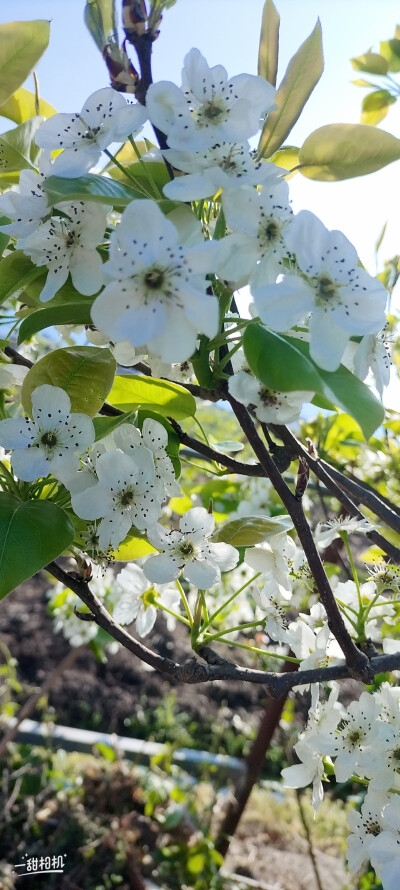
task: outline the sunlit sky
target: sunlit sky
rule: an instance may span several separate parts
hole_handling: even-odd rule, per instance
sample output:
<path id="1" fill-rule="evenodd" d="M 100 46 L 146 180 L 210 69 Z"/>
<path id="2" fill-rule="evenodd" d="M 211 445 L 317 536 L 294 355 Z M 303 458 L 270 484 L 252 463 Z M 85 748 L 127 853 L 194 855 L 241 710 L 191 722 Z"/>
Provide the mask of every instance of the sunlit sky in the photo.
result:
<path id="1" fill-rule="evenodd" d="M 349 59 L 373 47 L 378 51 L 379 41 L 392 37 L 400 12 L 398 0 L 274 0 L 281 17 L 279 82 L 290 58 L 304 39 L 309 35 L 319 17 L 322 24 L 325 70 L 302 115 L 287 140 L 289 144 L 300 145 L 311 131 L 323 125 L 338 122 L 358 123 L 362 98 L 366 91 L 350 83 L 358 75 L 352 70 Z M 153 65 L 154 79 L 168 79 L 179 83 L 184 54 L 194 45 L 202 51 L 210 65 L 222 63 L 231 75 L 243 72 L 256 73 L 259 35 L 264 0 L 177 0 L 176 5 L 165 13 L 160 36 L 154 47 Z M 318 214 L 328 228 L 340 228 L 355 245 L 363 262 L 372 274 L 376 274 L 374 246 L 385 222 L 389 223 L 380 253 L 381 261 L 400 252 L 400 237 L 398 219 L 399 193 L 399 161 L 374 174 L 340 183 L 315 183 L 297 174 L 290 183 L 294 211 L 306 208 Z M 51 44 L 37 67 L 41 95 L 59 110 L 67 112 L 78 111 L 89 93 L 108 84 L 107 73 L 100 54 L 83 24 L 84 0 L 2 0 L 0 7 L 0 22 L 18 19 L 46 18 L 51 20 Z M 400 103 L 397 103 L 380 126 L 400 138 Z M 398 293 L 394 306 L 400 313 L 400 297 Z"/>

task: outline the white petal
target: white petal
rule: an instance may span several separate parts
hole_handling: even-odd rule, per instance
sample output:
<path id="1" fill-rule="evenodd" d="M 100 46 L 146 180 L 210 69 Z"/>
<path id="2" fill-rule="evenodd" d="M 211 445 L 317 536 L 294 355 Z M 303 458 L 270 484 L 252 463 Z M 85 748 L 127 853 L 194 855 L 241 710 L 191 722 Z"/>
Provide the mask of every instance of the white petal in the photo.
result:
<path id="1" fill-rule="evenodd" d="M 200 589 L 207 589 L 220 580 L 220 571 L 218 567 L 205 560 L 192 560 L 183 567 L 183 577 Z"/>
<path id="2" fill-rule="evenodd" d="M 70 398 L 64 389 L 47 384 L 43 384 L 32 391 L 32 412 L 34 420 L 38 423 L 46 419 L 50 424 L 53 420 L 57 420 L 61 417 L 62 421 L 69 414 L 71 406 Z"/>
<path id="3" fill-rule="evenodd" d="M 143 567 L 144 574 L 150 581 L 158 584 L 162 584 L 177 579 L 180 574 L 180 570 L 177 559 L 166 553 L 162 553 L 153 557 L 149 557 Z"/>
<path id="4" fill-rule="evenodd" d="M 285 276 L 276 285 L 268 285 L 252 289 L 252 293 L 258 313 L 265 324 L 277 331 L 286 331 L 295 324 L 303 320 L 305 315 L 313 308 L 315 296 L 314 292 L 304 280 L 297 276 Z"/>

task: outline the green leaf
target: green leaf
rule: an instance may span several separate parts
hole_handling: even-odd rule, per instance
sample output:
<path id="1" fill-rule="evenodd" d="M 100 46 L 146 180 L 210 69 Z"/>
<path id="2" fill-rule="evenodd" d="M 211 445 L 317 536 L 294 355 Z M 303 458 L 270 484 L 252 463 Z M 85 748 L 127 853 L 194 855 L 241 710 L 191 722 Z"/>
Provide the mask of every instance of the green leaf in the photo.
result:
<path id="1" fill-rule="evenodd" d="M 317 367 L 322 383 L 321 395 L 323 395 L 356 421 L 360 427 L 366 440 L 370 438 L 374 432 L 381 424 L 384 418 L 384 409 L 380 401 L 374 396 L 369 387 L 349 371 L 343 364 L 335 372 L 329 372 Z M 302 340 L 286 338 L 309 358 L 309 345 Z"/>
<path id="2" fill-rule="evenodd" d="M 33 264 L 29 258 L 22 253 L 24 252 L 16 250 L 9 254 L 0 261 L 0 305 L 13 295 L 17 291 L 21 289 L 35 278 L 42 274 L 42 270 Z"/>
<path id="3" fill-rule="evenodd" d="M 321 381 L 315 365 L 309 358 L 296 348 L 294 338 L 290 342 L 279 334 L 255 324 L 251 324 L 246 328 L 243 338 L 243 347 L 246 359 L 253 374 L 266 386 L 278 391 L 287 391 L 306 390 L 314 392 L 321 390 Z"/>
<path id="4" fill-rule="evenodd" d="M 142 190 L 142 197 L 144 197 L 143 193 L 143 189 L 152 194 L 156 198 L 160 197 L 163 188 L 170 180 L 166 164 L 162 161 L 143 161 L 141 164 L 138 160 L 124 165 L 125 174 L 123 174 L 120 168 L 114 165 L 107 168 L 107 172 L 114 180 L 121 181 L 133 187 L 136 183 L 138 188 Z M 153 182 L 158 189 L 155 193 Z M 132 176 L 136 182 L 132 182 Z"/>
<path id="5" fill-rule="evenodd" d="M 275 518 L 271 517 L 250 516 L 232 520 L 217 529 L 211 539 L 215 542 L 223 542 L 231 544 L 233 546 L 243 546 L 245 547 L 254 546 L 283 532 L 287 532 L 294 526 L 290 516 L 284 515 Z"/>
<path id="6" fill-rule="evenodd" d="M 5 103 L 18 87 L 20 87 L 33 69 L 42 55 L 48 44 L 50 32 L 50 22 L 43 20 L 35 20 L 31 21 L 17 21 L 5 23 L 0 26 L 0 104 Z"/>
<path id="7" fill-rule="evenodd" d="M 39 500 L 22 502 L 9 493 L 0 492 L 0 600 L 18 585 L 29 578 L 58 556 L 72 543 L 74 536 L 73 526 L 67 515 L 61 508 L 46 500 Z"/>
<path id="8" fill-rule="evenodd" d="M 268 116 L 261 135 L 258 150 L 260 156 L 268 157 L 274 154 L 281 146 L 292 129 L 314 88 L 322 75 L 324 65 L 322 49 L 322 37 L 321 26 L 318 20 L 314 29 L 290 61 L 283 80 L 278 89 L 275 99 L 277 109 L 271 112 Z"/>
<path id="9" fill-rule="evenodd" d="M 395 104 L 397 100 L 389 91 L 385 89 L 376 90 L 364 97 L 362 104 L 361 122 L 364 124 L 368 124 L 374 126 L 384 119 L 388 112 L 390 105 Z"/>
<path id="10" fill-rule="evenodd" d="M 18 171 L 26 168 L 35 169 L 39 151 L 34 142 L 35 135 L 39 127 L 43 121 L 43 117 L 34 117 L 21 124 L 15 128 L 0 135 L 0 150 L 1 168 L 7 173 Z"/>
<path id="11" fill-rule="evenodd" d="M 121 543 L 117 549 L 112 551 L 110 555 L 113 560 L 126 562 L 125 561 L 135 560 L 152 553 L 156 552 L 154 547 L 149 543 L 144 535 L 142 537 L 136 530 L 133 534 L 129 533 L 125 540 Z"/>
<path id="12" fill-rule="evenodd" d="M 144 197 L 143 191 L 132 188 L 98 174 L 89 174 L 74 179 L 70 179 L 54 176 L 48 177 L 43 184 L 49 203 L 53 205 L 63 201 L 89 200 L 114 205 L 120 207 L 126 207 L 133 199 L 140 199 Z"/>
<path id="13" fill-rule="evenodd" d="M 53 325 L 76 324 L 82 325 L 91 324 L 90 304 L 86 303 L 71 303 L 58 306 L 50 306 L 34 312 L 24 319 L 20 326 L 18 338 L 18 344 L 30 339 L 35 333 Z"/>
<path id="14" fill-rule="evenodd" d="M 21 390 L 21 401 L 26 412 L 31 415 L 31 394 L 34 389 L 43 384 L 49 384 L 63 388 L 71 398 L 71 410 L 78 413 L 82 412 L 92 417 L 97 413 L 103 404 L 111 388 L 116 368 L 116 361 L 108 349 L 95 347 L 79 346 L 58 349 L 48 354 L 38 361 L 28 372 L 23 382 Z"/>
<path id="15" fill-rule="evenodd" d="M 360 71 L 377 75 L 386 75 L 388 71 L 388 62 L 382 55 L 368 51 L 367 53 L 350 59 L 351 64 L 354 70 Z"/>
<path id="16" fill-rule="evenodd" d="M 265 79 L 274 86 L 276 85 L 277 72 L 278 66 L 279 40 L 279 34 L 280 16 L 272 0 L 266 0 L 263 11 L 260 37 L 258 59 L 258 75 Z"/>
<path id="17" fill-rule="evenodd" d="M 85 296 L 81 294 L 75 289 L 69 276 L 66 282 L 57 292 L 48 305 L 48 309 L 73 303 L 84 304 L 91 308 L 96 296 L 91 295 Z M 44 267 L 32 267 L 37 269 L 37 275 L 30 280 L 24 288 L 24 294 L 23 301 L 28 305 L 40 309 L 44 308 L 44 305 L 40 298 L 41 293 L 45 285 L 48 270 Z"/>
<path id="18" fill-rule="evenodd" d="M 286 181 L 287 180 L 296 174 L 297 170 L 292 168 L 297 168 L 299 161 L 299 148 L 295 146 L 284 146 L 273 154 L 268 160 L 268 162 L 276 164 L 277 166 L 293 172 L 290 176 L 285 176 Z"/>
<path id="19" fill-rule="evenodd" d="M 194 397 L 183 387 L 177 384 L 151 377 L 122 375 L 115 377 L 114 384 L 108 397 L 109 403 L 124 410 L 135 410 L 142 407 L 166 417 L 170 416 L 177 420 L 190 416 L 194 416 L 196 411 L 196 403 Z"/>
<path id="20" fill-rule="evenodd" d="M 388 71 L 396 73 L 400 71 L 400 39 L 397 37 L 380 43 L 380 53 L 388 61 Z"/>
<path id="21" fill-rule="evenodd" d="M 118 40 L 115 12 L 115 0 L 87 0 L 84 10 L 84 22 L 99 49 L 102 53 L 111 37 L 115 43 Z"/>
<path id="22" fill-rule="evenodd" d="M 36 107 L 35 94 L 25 88 L 21 87 L 14 92 L 5 103 L 0 106 L 0 115 L 19 124 L 23 123 L 36 115 L 37 111 Z M 48 118 L 57 113 L 55 108 L 43 99 L 39 97 L 39 106 L 38 111 L 39 115 Z"/>
<path id="23" fill-rule="evenodd" d="M 98 441 L 109 435 L 122 424 L 131 422 L 136 417 L 136 412 L 130 411 L 114 417 L 101 416 L 94 418 L 93 422 L 95 430 L 95 441 Z"/>
<path id="24" fill-rule="evenodd" d="M 364 124 L 334 124 L 321 127 L 309 135 L 300 150 L 299 159 L 302 174 L 308 178 L 321 181 L 337 181 L 369 174 L 387 165 L 400 158 L 400 140 L 387 132 Z"/>

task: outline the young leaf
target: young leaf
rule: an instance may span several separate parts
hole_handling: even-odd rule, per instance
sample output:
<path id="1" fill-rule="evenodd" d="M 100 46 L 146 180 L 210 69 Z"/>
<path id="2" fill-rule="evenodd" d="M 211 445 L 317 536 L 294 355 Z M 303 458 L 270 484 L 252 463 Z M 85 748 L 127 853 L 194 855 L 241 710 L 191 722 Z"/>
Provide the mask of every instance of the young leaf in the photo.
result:
<path id="1" fill-rule="evenodd" d="M 389 71 L 396 73 L 400 71 L 400 39 L 397 37 L 380 43 L 380 53 L 387 61 Z"/>
<path id="2" fill-rule="evenodd" d="M 128 533 L 128 535 L 116 550 L 111 551 L 110 555 L 111 559 L 118 561 L 127 561 L 139 559 L 139 558 L 155 552 L 155 548 L 149 543 L 144 535 L 142 536 L 136 531 L 133 533 Z"/>
<path id="3" fill-rule="evenodd" d="M 32 313 L 23 320 L 20 326 L 18 338 L 18 344 L 30 339 L 32 335 L 48 327 L 55 325 L 74 325 L 91 324 L 90 308 L 90 304 L 86 302 L 80 304 L 78 302 L 56 306 L 51 306 L 44 308 Z"/>
<path id="4" fill-rule="evenodd" d="M 277 109 L 271 112 L 268 116 L 261 135 L 258 148 L 259 156 L 264 157 L 270 157 L 279 149 L 292 129 L 308 99 L 322 74 L 324 65 L 322 49 L 322 38 L 321 27 L 319 19 L 314 29 L 290 61 L 283 80 L 278 89 L 275 99 Z"/>
<path id="5" fill-rule="evenodd" d="M 126 207 L 132 200 L 145 197 L 143 191 L 132 188 L 98 174 L 88 174 L 84 176 L 71 179 L 55 176 L 48 177 L 43 184 L 49 203 L 53 205 L 63 201 L 90 200 L 122 207 Z"/>
<path id="6" fill-rule="evenodd" d="M 48 44 L 50 32 L 50 22 L 43 20 L 35 20 L 31 21 L 17 21 L 5 23 L 0 26 L 0 104 L 5 103 L 17 88 L 21 86 L 35 66 L 46 48 Z"/>
<path id="7" fill-rule="evenodd" d="M 384 119 L 388 112 L 390 105 L 395 104 L 397 100 L 388 90 L 384 89 L 380 90 L 376 90 L 364 97 L 362 104 L 361 122 L 364 124 L 368 124 L 374 126 Z"/>
<path id="8" fill-rule="evenodd" d="M 336 181 L 369 174 L 391 163 L 400 158 L 400 140 L 388 132 L 363 124 L 332 124 L 319 128 L 308 136 L 299 152 L 300 172 L 307 178 L 322 181 Z"/>
<path id="9" fill-rule="evenodd" d="M 329 372 L 317 367 L 322 384 L 320 394 L 353 418 L 359 425 L 367 441 L 384 420 L 384 409 L 380 401 L 374 396 L 369 387 L 347 369 L 343 364 L 335 372 Z M 286 337 L 300 351 L 312 361 L 309 356 L 309 346 L 306 342 Z"/>
<path id="10" fill-rule="evenodd" d="M 23 123 L 36 115 L 37 111 L 36 106 L 36 98 L 34 93 L 20 86 L 10 97 L 5 103 L 0 106 L 0 115 L 19 124 Z M 55 108 L 43 99 L 39 97 L 39 115 L 48 118 L 57 113 Z"/>
<path id="11" fill-rule="evenodd" d="M 194 398 L 183 386 L 167 381 L 151 377 L 127 376 L 115 376 L 114 384 L 107 399 L 109 403 L 126 411 L 144 408 L 166 417 L 170 416 L 177 420 L 194 415 L 196 411 L 196 403 Z"/>
<path id="12" fill-rule="evenodd" d="M 278 66 L 279 40 L 279 34 L 280 16 L 272 0 L 266 0 L 263 11 L 259 46 L 258 63 L 258 74 L 274 86 L 276 85 L 277 72 Z"/>
<path id="13" fill-rule="evenodd" d="M 224 525 L 219 527 L 212 537 L 213 542 L 223 542 L 231 544 L 233 546 L 254 546 L 283 532 L 287 532 L 294 526 L 290 516 L 283 515 L 276 517 L 264 517 L 256 516 L 242 517 L 228 522 Z"/>
<path id="14" fill-rule="evenodd" d="M 93 420 L 95 431 L 95 441 L 98 441 L 109 435 L 122 424 L 128 423 L 136 416 L 136 412 L 130 411 L 117 416 L 111 417 L 104 416 L 96 417 Z"/>
<path id="15" fill-rule="evenodd" d="M 367 53 L 350 59 L 351 64 L 354 70 L 360 71 L 376 75 L 386 75 L 388 71 L 388 62 L 382 55 L 368 51 Z"/>
<path id="16" fill-rule="evenodd" d="M 39 151 L 34 142 L 35 133 L 43 121 L 42 117 L 34 117 L 11 130 L 1 134 L 0 139 L 0 154 L 2 167 L 8 173 L 21 170 L 27 168 L 33 168 L 35 169 Z"/>
<path id="17" fill-rule="evenodd" d="M 0 261 L 0 305 L 10 297 L 34 279 L 41 275 L 43 270 L 39 267 L 35 266 L 27 256 L 21 251 L 17 250 L 9 254 Z"/>
<path id="18" fill-rule="evenodd" d="M 307 390 L 315 392 L 320 390 L 322 385 L 316 366 L 296 348 L 296 340 L 292 339 L 290 343 L 280 335 L 257 325 L 252 324 L 247 327 L 243 336 L 243 347 L 248 364 L 254 375 L 266 386 L 278 391 L 286 391 Z"/>
<path id="19" fill-rule="evenodd" d="M 109 350 L 96 347 L 69 347 L 55 350 L 42 358 L 29 370 L 24 380 L 21 392 L 21 400 L 26 413 L 31 414 L 31 394 L 34 389 L 43 384 L 48 384 L 62 388 L 70 395 L 72 412 L 83 412 L 92 417 L 98 412 L 105 400 L 111 388 L 116 368 L 116 362 Z"/>
<path id="20" fill-rule="evenodd" d="M 31 577 L 49 562 L 58 556 L 72 543 L 74 536 L 74 528 L 67 515 L 61 508 L 46 500 L 39 500 L 22 502 L 9 493 L 0 492 L 0 600 L 18 585 Z"/>

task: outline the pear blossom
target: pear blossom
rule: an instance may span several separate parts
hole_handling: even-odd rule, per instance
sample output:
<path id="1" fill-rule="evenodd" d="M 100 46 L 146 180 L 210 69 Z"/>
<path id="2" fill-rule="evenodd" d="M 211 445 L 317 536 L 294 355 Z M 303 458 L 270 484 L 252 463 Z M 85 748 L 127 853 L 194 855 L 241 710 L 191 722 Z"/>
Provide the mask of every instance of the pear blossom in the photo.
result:
<path id="1" fill-rule="evenodd" d="M 213 516 L 203 507 L 195 507 L 188 510 L 180 520 L 180 530 L 167 530 L 160 525 L 147 529 L 147 537 L 151 544 L 160 551 L 157 555 L 148 557 L 143 567 L 144 573 L 149 580 L 156 583 L 164 583 L 178 578 L 182 571 L 183 577 L 199 588 L 204 589 L 211 587 L 221 579 L 221 571 L 228 571 L 236 566 L 239 556 L 238 551 L 227 543 L 214 543 L 208 540 L 213 533 L 215 524 Z"/>
<path id="2" fill-rule="evenodd" d="M 290 570 L 289 564 L 296 554 L 296 546 L 291 537 L 283 532 L 273 536 L 273 537 L 259 545 L 246 549 L 244 560 L 254 571 L 263 573 L 269 581 L 270 575 L 280 587 L 286 592 L 286 600 L 290 594 L 291 588 Z"/>
<path id="3" fill-rule="evenodd" d="M 72 495 L 72 506 L 74 511 L 80 518 L 92 520 L 101 518 L 98 528 L 98 545 L 100 550 L 105 551 L 109 545 L 115 548 L 124 540 L 132 525 L 141 530 L 156 522 L 161 513 L 161 503 L 156 490 L 153 458 L 151 452 L 143 447 L 137 447 L 131 456 L 118 450 L 110 451 L 100 456 L 96 463 L 97 484 L 83 491 Z"/>
<path id="4" fill-rule="evenodd" d="M 219 142 L 201 151 L 192 152 L 173 149 L 168 149 L 163 152 L 165 159 L 174 167 L 184 172 L 186 176 L 179 176 L 172 180 L 164 186 L 163 192 L 169 199 L 185 201 L 196 200 L 213 196 L 221 189 L 232 190 L 236 196 L 238 187 L 245 185 L 252 186 L 260 184 L 272 177 L 272 171 L 277 169 L 273 165 L 255 159 L 247 142 L 236 143 L 226 142 Z"/>
<path id="5" fill-rule="evenodd" d="M 35 142 L 40 147 L 48 149 L 64 149 L 53 161 L 53 171 L 55 175 L 66 177 L 77 177 L 85 174 L 97 163 L 103 150 L 114 142 L 122 142 L 131 134 L 137 134 L 147 119 L 146 110 L 139 103 L 131 104 L 126 102 L 122 94 L 109 87 L 96 91 L 88 97 L 79 113 L 67 114 L 63 113 L 54 115 L 41 125 L 35 136 Z"/>
<path id="6" fill-rule="evenodd" d="M 367 774 L 367 765 L 369 761 L 371 748 L 376 748 L 378 741 L 378 726 L 379 706 L 375 697 L 367 692 L 363 692 L 358 701 L 353 701 L 348 707 L 339 727 L 340 732 L 333 731 L 321 732 L 314 741 L 315 750 L 328 754 L 335 757 L 335 775 L 339 782 L 345 781 L 354 773 L 361 775 Z M 382 747 L 379 743 L 379 760 L 382 756 Z M 385 790 L 378 785 L 372 790 Z"/>
<path id="7" fill-rule="evenodd" d="M 16 365 L 12 363 L 0 362 L 0 389 L 9 389 L 14 386 L 21 386 L 28 371 L 28 368 L 20 365 Z"/>
<path id="8" fill-rule="evenodd" d="M 286 591 L 279 585 L 277 585 L 277 590 L 272 593 L 268 592 L 268 583 L 267 581 L 261 590 L 254 585 L 251 590 L 252 596 L 256 604 L 265 613 L 265 631 L 271 640 L 282 643 L 286 642 L 286 631 L 289 623 L 287 617 L 288 601 L 285 595 Z"/>
<path id="9" fill-rule="evenodd" d="M 294 765 L 281 770 L 281 775 L 284 781 L 284 786 L 290 788 L 302 788 L 312 783 L 313 787 L 312 794 L 312 803 L 315 814 L 323 801 L 324 795 L 322 781 L 324 774 L 324 764 L 322 756 L 310 749 L 306 743 L 299 741 L 294 747 L 300 763 Z"/>
<path id="10" fill-rule="evenodd" d="M 219 272 L 222 277 L 235 283 L 236 288 L 249 283 L 252 287 L 275 282 L 278 274 L 285 271 L 282 260 L 291 256 L 285 241 L 285 234 L 291 224 L 293 216 L 289 203 L 289 190 L 286 181 L 278 176 L 280 169 L 271 164 L 264 164 L 269 175 L 260 191 L 249 187 L 224 191 L 222 197 L 222 204 L 227 224 L 234 232 L 221 241 L 224 261 L 220 263 Z"/>
<path id="11" fill-rule="evenodd" d="M 154 625 L 159 611 L 153 602 L 158 600 L 172 611 L 179 611 L 180 594 L 177 588 L 168 584 L 162 585 L 150 585 L 141 568 L 137 565 L 131 563 L 120 572 L 115 581 L 116 589 L 122 594 L 117 600 L 113 610 L 113 618 L 121 625 L 130 624 L 134 619 L 139 636 L 144 637 L 150 632 Z M 175 621 L 174 617 L 167 614 L 167 623 L 168 629 L 173 629 Z"/>
<path id="12" fill-rule="evenodd" d="M 43 384 L 32 391 L 32 420 L 27 417 L 19 418 L 6 418 L 0 422 L 0 442 L 7 449 L 13 450 L 11 461 L 13 472 L 24 481 L 32 481 L 51 473 L 57 478 L 60 471 L 71 470 L 79 464 L 78 455 L 84 452 L 94 441 L 95 434 L 92 420 L 86 414 L 70 413 L 71 402 L 67 393 L 59 387 Z"/>
<path id="13" fill-rule="evenodd" d="M 370 368 L 375 378 L 375 385 L 380 397 L 382 398 L 384 388 L 390 383 L 390 367 L 391 363 L 389 346 L 384 337 L 383 333 L 377 335 L 369 334 L 363 337 L 355 353 L 353 361 L 355 374 L 362 380 L 366 378 Z"/>
<path id="14" fill-rule="evenodd" d="M 375 839 L 381 833 L 383 825 L 382 816 L 383 807 L 389 802 L 386 794 L 376 794 L 369 789 L 359 812 L 351 808 L 346 815 L 351 832 L 347 839 L 347 847 L 346 858 L 349 870 L 354 874 L 366 866 L 371 858 L 375 843 Z"/>
<path id="15" fill-rule="evenodd" d="M 198 49 L 192 48 L 185 57 L 182 73 L 182 89 L 171 82 L 163 81 L 150 85 L 146 98 L 146 105 L 150 121 L 166 134 L 169 148 L 188 151 L 200 151 L 219 142 L 240 142 L 257 133 L 267 112 L 274 108 L 275 89 L 262 77 L 245 74 L 236 75 L 229 80 L 225 68 L 220 65 L 210 68 Z"/>
<path id="16" fill-rule="evenodd" d="M 60 581 L 46 592 L 49 599 L 48 609 L 53 619 L 55 633 L 61 632 L 72 647 L 76 647 L 89 642 L 96 637 L 99 631 L 99 627 L 95 622 L 83 621 L 75 615 L 74 608 L 78 605 L 77 596 Z M 90 584 L 92 592 L 101 600 L 109 599 L 109 594 L 114 585 L 115 576 L 111 569 L 106 569 L 101 577 L 92 577 Z"/>
<path id="17" fill-rule="evenodd" d="M 327 520 L 326 522 L 317 524 L 314 535 L 314 539 L 318 546 L 324 549 L 331 545 L 334 540 L 341 536 L 341 532 L 345 532 L 348 534 L 360 533 L 361 534 L 367 534 L 373 531 L 373 527 L 367 518 L 358 519 L 355 517 L 345 516 Z"/>
<path id="18" fill-rule="evenodd" d="M 49 215 L 51 211 L 46 193 L 43 187 L 44 181 L 51 172 L 51 158 L 49 152 L 41 152 L 39 163 L 39 172 L 29 169 L 23 169 L 20 173 L 19 183 L 0 195 L 0 212 L 7 216 L 13 222 L 0 226 L 0 232 L 17 237 L 25 237 L 35 230 L 42 219 Z"/>
<path id="19" fill-rule="evenodd" d="M 382 883 L 383 890 L 398 890 L 400 869 L 400 798 L 398 794 L 394 794 L 389 796 L 389 804 L 383 809 L 382 816 L 382 830 L 376 838 L 374 843 L 371 847 L 371 863 L 376 872 L 377 876 Z"/>
<path id="20" fill-rule="evenodd" d="M 400 728 L 400 713 L 397 719 L 391 723 L 380 720 L 377 725 L 378 739 L 378 744 L 360 753 L 359 760 L 360 774 L 367 776 L 370 780 L 370 788 L 374 791 L 387 791 L 392 788 L 400 791 L 400 742 L 399 738 Z M 379 704 L 373 696 L 369 697 L 374 699 L 377 712 L 379 713 Z"/>
<path id="21" fill-rule="evenodd" d="M 106 209 L 90 202 L 77 202 L 69 204 L 63 203 L 59 206 L 64 216 L 53 216 L 24 238 L 19 239 L 18 246 L 36 265 L 49 267 L 46 283 L 40 295 L 41 302 L 46 302 L 52 299 L 71 273 L 72 282 L 77 291 L 84 295 L 92 295 L 99 291 L 103 281 L 102 260 L 97 248 L 103 239 L 107 217 Z"/>
<path id="22" fill-rule="evenodd" d="M 162 501 L 167 496 L 180 496 L 181 488 L 175 477 L 174 467 L 166 449 L 168 445 L 168 432 L 162 424 L 151 418 L 146 418 L 143 423 L 141 432 L 131 424 L 122 424 L 115 432 L 113 438 L 118 448 L 127 453 L 135 450 L 139 443 L 152 452 L 153 456 L 155 476 L 156 483 L 158 483 L 159 491 Z"/>
<path id="23" fill-rule="evenodd" d="M 228 385 L 230 394 L 239 402 L 249 407 L 250 411 L 254 413 L 258 420 L 267 423 L 289 423 L 298 419 L 303 402 L 310 402 L 315 393 L 309 391 L 279 392 L 267 387 L 244 369 L 229 378 Z"/>
<path id="24" fill-rule="evenodd" d="M 215 297 L 207 294 L 206 276 L 215 266 L 219 251 L 217 242 L 202 242 L 193 247 L 185 247 L 180 244 L 177 230 L 172 222 L 165 218 L 155 202 L 148 200 L 131 201 L 122 215 L 120 223 L 112 233 L 110 241 L 110 259 L 105 269 L 109 282 L 94 302 L 91 311 L 93 321 L 96 327 L 115 343 L 127 339 L 135 347 L 147 344 L 149 350 L 168 362 L 184 362 L 195 352 L 197 333 L 202 332 L 211 338 L 218 332 L 218 303 Z"/>
<path id="25" fill-rule="evenodd" d="M 276 331 L 285 331 L 303 320 L 311 313 L 309 323 L 311 357 L 323 370 L 332 371 L 337 369 L 351 335 L 376 334 L 385 324 L 385 308 L 387 293 L 381 282 L 371 276 L 358 265 L 358 258 L 355 249 L 340 231 L 328 231 L 320 220 L 305 209 L 296 215 L 285 236 L 285 243 L 290 252 L 295 254 L 300 274 L 283 275 L 278 283 L 251 288 L 257 311 L 263 322 Z"/>

